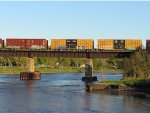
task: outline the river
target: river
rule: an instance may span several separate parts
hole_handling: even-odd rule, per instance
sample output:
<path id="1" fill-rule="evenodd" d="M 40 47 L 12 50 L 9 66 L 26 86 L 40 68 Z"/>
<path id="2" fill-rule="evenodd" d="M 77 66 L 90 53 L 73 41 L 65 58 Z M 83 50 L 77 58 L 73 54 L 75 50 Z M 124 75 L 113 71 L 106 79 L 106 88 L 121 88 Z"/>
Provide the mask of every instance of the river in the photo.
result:
<path id="1" fill-rule="evenodd" d="M 119 94 L 114 92 L 109 93 L 99 92 L 86 92 L 85 86 L 84 82 L 81 81 L 81 77 L 84 76 L 84 73 L 60 73 L 58 74 L 42 74 L 42 79 L 40 80 L 35 80 L 23 81 L 19 80 L 19 76 L 15 75 L 0 75 L 0 113 L 150 113 L 150 98 L 148 98 L 140 96 L 140 97 L 133 93 L 123 93 Z M 95 76 L 98 76 L 98 79 L 120 79 L 122 78 L 122 74 L 109 73 L 101 74 L 98 73 L 94 73 Z"/>

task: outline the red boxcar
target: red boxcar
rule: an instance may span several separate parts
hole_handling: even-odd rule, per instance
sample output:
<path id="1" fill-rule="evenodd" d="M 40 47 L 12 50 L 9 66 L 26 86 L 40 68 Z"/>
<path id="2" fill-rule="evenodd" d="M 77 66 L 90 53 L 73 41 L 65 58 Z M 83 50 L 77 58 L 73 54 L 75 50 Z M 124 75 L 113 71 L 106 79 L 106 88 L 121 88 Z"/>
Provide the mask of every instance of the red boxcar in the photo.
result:
<path id="1" fill-rule="evenodd" d="M 47 49 L 48 47 L 48 41 L 45 39 L 11 39 L 7 38 L 6 41 L 6 48 L 15 49 Z"/>
<path id="2" fill-rule="evenodd" d="M 150 49 L 150 40 L 146 40 L 146 49 Z"/>

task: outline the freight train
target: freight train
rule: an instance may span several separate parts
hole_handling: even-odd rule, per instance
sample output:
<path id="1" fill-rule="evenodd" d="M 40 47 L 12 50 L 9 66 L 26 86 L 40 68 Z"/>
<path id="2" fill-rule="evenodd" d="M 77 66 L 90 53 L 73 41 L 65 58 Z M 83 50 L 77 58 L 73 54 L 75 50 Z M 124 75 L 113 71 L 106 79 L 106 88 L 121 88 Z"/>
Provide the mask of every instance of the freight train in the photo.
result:
<path id="1" fill-rule="evenodd" d="M 37 50 L 45 50 L 49 49 L 54 50 L 91 50 L 95 49 L 94 46 L 94 40 L 92 39 L 52 39 L 49 41 L 46 39 L 17 39 L 7 38 L 5 43 L 4 40 L 0 39 L 0 48 L 3 49 L 20 50 L 18 49 Z M 97 50 L 137 50 L 142 49 L 142 40 L 130 39 L 131 40 L 127 39 L 123 40 L 117 39 L 98 39 L 97 44 Z M 150 49 L 150 40 L 146 40 L 146 49 Z M 50 46 L 48 46 L 48 41 L 49 43 L 51 42 Z"/>

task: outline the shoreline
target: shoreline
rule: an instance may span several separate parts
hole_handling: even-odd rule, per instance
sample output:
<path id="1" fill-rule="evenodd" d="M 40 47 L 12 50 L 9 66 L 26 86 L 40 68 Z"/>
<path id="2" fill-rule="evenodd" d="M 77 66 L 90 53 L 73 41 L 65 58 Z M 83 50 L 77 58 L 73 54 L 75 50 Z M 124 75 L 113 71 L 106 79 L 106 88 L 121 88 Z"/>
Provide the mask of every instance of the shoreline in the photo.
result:
<path id="1" fill-rule="evenodd" d="M 92 92 L 119 92 L 117 93 L 124 92 L 140 92 L 146 94 L 148 94 L 149 96 L 147 97 L 150 97 L 150 87 L 149 88 L 150 84 L 150 78 L 144 78 L 146 79 L 142 78 L 144 79 L 136 79 L 136 82 L 135 79 L 130 79 L 118 80 L 119 82 L 118 81 L 117 83 L 117 79 L 115 83 L 114 80 L 108 80 L 100 82 L 86 83 L 86 87 L 87 91 Z"/>

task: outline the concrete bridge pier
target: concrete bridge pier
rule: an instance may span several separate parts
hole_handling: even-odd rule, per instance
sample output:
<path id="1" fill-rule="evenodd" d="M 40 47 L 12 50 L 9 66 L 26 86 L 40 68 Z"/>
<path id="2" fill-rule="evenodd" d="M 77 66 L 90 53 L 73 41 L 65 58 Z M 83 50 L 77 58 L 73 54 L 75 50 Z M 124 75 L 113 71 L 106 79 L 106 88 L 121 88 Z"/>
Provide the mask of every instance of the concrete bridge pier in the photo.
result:
<path id="1" fill-rule="evenodd" d="M 92 59 L 88 59 L 86 60 L 85 69 L 85 75 L 86 76 L 82 77 L 82 81 L 86 82 L 90 82 L 97 81 L 97 77 L 95 76 L 93 76 L 93 60 Z"/>
<path id="2" fill-rule="evenodd" d="M 26 72 L 20 72 L 20 80 L 37 80 L 41 79 L 41 75 L 40 72 L 36 72 L 35 69 L 35 67 L 34 58 L 27 58 L 26 61 L 26 65 L 25 69 L 26 67 Z"/>

